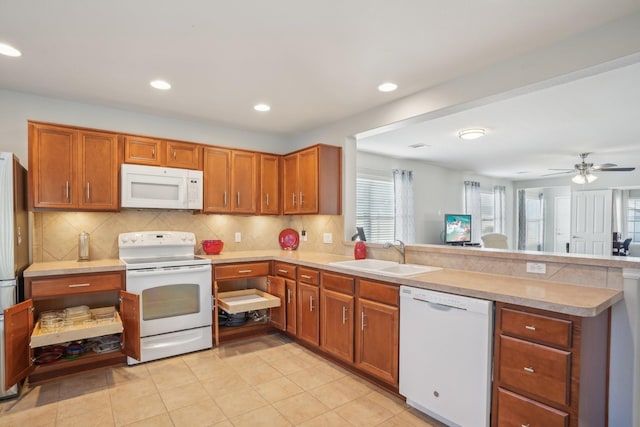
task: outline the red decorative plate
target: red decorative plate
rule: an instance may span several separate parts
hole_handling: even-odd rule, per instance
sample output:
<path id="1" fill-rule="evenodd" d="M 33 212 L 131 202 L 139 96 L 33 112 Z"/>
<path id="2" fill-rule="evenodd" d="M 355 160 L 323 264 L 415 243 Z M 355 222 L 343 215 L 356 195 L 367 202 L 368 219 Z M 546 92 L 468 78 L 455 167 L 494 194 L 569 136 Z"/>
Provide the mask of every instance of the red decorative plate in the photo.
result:
<path id="1" fill-rule="evenodd" d="M 287 250 L 294 250 L 298 248 L 299 242 L 299 235 L 297 231 L 293 229 L 289 228 L 281 231 L 279 235 L 279 243 L 282 249 Z"/>

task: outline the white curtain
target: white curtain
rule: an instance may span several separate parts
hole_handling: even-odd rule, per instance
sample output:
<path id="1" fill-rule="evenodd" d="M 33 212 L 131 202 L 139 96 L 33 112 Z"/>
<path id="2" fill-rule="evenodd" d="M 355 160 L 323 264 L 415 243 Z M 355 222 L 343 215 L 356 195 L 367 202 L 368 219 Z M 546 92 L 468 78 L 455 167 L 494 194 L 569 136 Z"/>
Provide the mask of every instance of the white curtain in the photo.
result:
<path id="1" fill-rule="evenodd" d="M 624 240 L 627 235 L 627 222 L 626 217 L 628 209 L 629 190 L 613 189 L 613 216 L 612 227 L 614 232 L 620 233 L 621 239 Z"/>
<path id="2" fill-rule="evenodd" d="M 400 240 L 408 244 L 415 242 L 415 228 L 413 186 L 413 182 L 412 171 L 395 169 L 393 172 L 395 210 L 394 216 L 395 218 L 395 239 Z"/>
<path id="3" fill-rule="evenodd" d="M 495 185 L 493 191 L 494 189 L 494 233 L 506 234 L 506 203 L 505 196 L 506 190 L 505 186 Z"/>
<path id="4" fill-rule="evenodd" d="M 465 206 L 466 213 L 471 215 L 471 233 L 472 231 L 471 240 L 474 243 L 480 243 L 481 227 L 481 206 L 480 183 L 475 181 L 465 181 L 464 184 Z"/>

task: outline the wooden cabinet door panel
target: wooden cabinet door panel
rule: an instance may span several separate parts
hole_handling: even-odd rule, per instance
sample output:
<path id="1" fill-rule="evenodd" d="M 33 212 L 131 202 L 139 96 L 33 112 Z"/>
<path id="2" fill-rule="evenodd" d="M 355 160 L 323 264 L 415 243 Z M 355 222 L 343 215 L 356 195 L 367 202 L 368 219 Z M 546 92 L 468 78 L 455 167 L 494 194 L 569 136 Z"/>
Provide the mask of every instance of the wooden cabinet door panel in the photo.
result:
<path id="1" fill-rule="evenodd" d="M 526 426 L 565 427 L 569 426 L 569 414 L 567 413 L 515 394 L 498 387 L 498 412 L 493 416 L 497 419 L 494 423 L 497 427 Z"/>
<path id="2" fill-rule="evenodd" d="M 89 293 L 100 292 L 116 291 L 123 288 L 124 278 L 123 272 L 112 272 L 108 273 L 81 274 L 65 276 L 46 276 L 35 278 L 27 278 L 29 283 L 25 283 L 25 292 L 28 292 L 29 297 L 36 298 L 43 298 L 83 294 Z"/>
<path id="3" fill-rule="evenodd" d="M 202 169 L 201 167 L 202 147 L 196 144 L 191 143 L 167 140 L 165 141 L 166 153 L 165 152 L 166 160 L 166 165 L 170 167 L 190 169 Z"/>
<path id="4" fill-rule="evenodd" d="M 571 348 L 572 326 L 572 321 L 561 319 L 504 308 L 501 308 L 501 330 L 505 333 L 542 343 L 546 343 L 567 348 Z"/>
<path id="5" fill-rule="evenodd" d="M 231 156 L 231 184 L 232 212 L 239 213 L 257 213 L 257 208 L 256 198 L 257 190 L 257 157 L 256 153 L 240 151 L 232 151 Z"/>
<path id="6" fill-rule="evenodd" d="M 163 141 L 158 139 L 133 136 L 125 136 L 124 151 L 124 159 L 125 163 L 131 163 L 147 165 L 160 166 L 163 164 L 163 149 L 162 151 Z"/>
<path id="7" fill-rule="evenodd" d="M 204 151 L 203 177 L 204 175 L 204 204 L 203 211 L 209 213 L 220 213 L 229 212 L 231 208 L 230 201 L 230 171 L 231 155 L 230 150 L 214 148 L 206 148 Z"/>
<path id="8" fill-rule="evenodd" d="M 273 276 L 268 276 L 267 285 L 267 292 L 270 294 L 280 298 L 281 304 L 279 307 L 270 308 L 270 321 L 272 326 L 281 330 L 286 330 L 286 312 L 287 308 L 286 299 L 286 291 L 285 278 Z"/>
<path id="9" fill-rule="evenodd" d="M 286 291 L 286 331 L 294 335 L 297 335 L 297 283 L 293 280 L 285 279 Z"/>
<path id="10" fill-rule="evenodd" d="M 30 124 L 29 167 L 30 182 L 32 194 L 32 203 L 35 208 L 70 208 L 77 207 L 75 183 L 76 179 L 77 139 L 77 133 L 74 129 L 56 126 L 37 124 Z"/>
<path id="11" fill-rule="evenodd" d="M 260 154 L 260 182 L 259 201 L 258 206 L 261 214 L 280 214 L 279 179 L 279 172 L 280 156 Z"/>
<path id="12" fill-rule="evenodd" d="M 4 310 L 4 321 L 5 335 L 4 339 L 5 365 L 5 384 L 2 385 L 6 390 L 25 378 L 32 372 L 34 368 L 31 364 L 32 351 L 30 345 L 30 340 L 34 325 L 33 316 L 33 304 L 32 300 L 28 300 L 10 307 Z"/>
<path id="13" fill-rule="evenodd" d="M 299 185 L 298 203 L 299 205 L 298 211 L 301 213 L 318 213 L 318 157 L 317 146 L 299 153 L 298 175 Z"/>
<path id="14" fill-rule="evenodd" d="M 539 398 L 545 399 L 564 405 L 570 405 L 571 363 L 571 353 L 569 352 L 501 335 L 499 339 L 500 364 L 497 375 L 502 384 L 530 393 Z"/>
<path id="15" fill-rule="evenodd" d="M 358 316 L 356 330 L 356 366 L 366 372 L 393 385 L 397 385 L 398 381 L 399 322 L 399 308 L 359 298 L 357 302 L 357 310 Z"/>
<path id="16" fill-rule="evenodd" d="M 79 205 L 80 209 L 103 210 L 118 210 L 118 146 L 117 135 L 108 133 L 79 131 L 79 147 L 78 166 L 79 176 L 77 190 Z"/>
<path id="17" fill-rule="evenodd" d="M 285 214 L 297 213 L 298 211 L 298 163 L 298 158 L 297 154 L 293 154 L 284 157 L 283 162 L 283 191 L 282 195 L 283 201 L 283 210 Z"/>
<path id="18" fill-rule="evenodd" d="M 323 349 L 337 357 L 348 362 L 353 363 L 354 347 L 354 297 L 352 296 L 328 290 L 322 289 L 321 294 L 321 340 L 320 345 Z"/>
<path id="19" fill-rule="evenodd" d="M 140 360 L 141 356 L 140 341 L 140 304 L 139 295 L 120 290 L 120 313 L 124 329 L 122 336 L 122 347 L 125 354 L 133 359 Z"/>
<path id="20" fill-rule="evenodd" d="M 319 288 L 315 286 L 299 282 L 298 285 L 298 300 L 297 327 L 298 337 L 303 340 L 317 346 L 319 345 Z"/>

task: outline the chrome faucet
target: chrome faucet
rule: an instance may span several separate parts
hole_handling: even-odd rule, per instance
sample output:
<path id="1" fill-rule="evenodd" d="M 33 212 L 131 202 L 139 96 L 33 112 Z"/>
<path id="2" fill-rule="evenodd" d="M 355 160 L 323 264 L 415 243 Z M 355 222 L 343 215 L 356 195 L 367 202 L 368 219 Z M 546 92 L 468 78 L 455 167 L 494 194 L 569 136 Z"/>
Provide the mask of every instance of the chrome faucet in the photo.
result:
<path id="1" fill-rule="evenodd" d="M 402 261 L 400 262 L 404 265 L 406 260 L 405 257 L 405 243 L 400 240 L 396 240 L 393 242 L 385 242 L 383 246 L 384 248 L 388 248 L 392 247 L 397 250 L 399 251 L 402 256 Z M 399 245 L 397 247 L 395 244 L 396 241 Z"/>

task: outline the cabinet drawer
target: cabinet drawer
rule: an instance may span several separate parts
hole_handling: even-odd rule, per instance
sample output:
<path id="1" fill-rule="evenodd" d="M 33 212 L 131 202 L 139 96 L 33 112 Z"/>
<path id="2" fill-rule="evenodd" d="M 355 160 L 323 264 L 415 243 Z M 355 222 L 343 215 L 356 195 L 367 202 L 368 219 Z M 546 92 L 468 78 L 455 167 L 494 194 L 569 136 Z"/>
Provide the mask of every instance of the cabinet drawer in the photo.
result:
<path id="1" fill-rule="evenodd" d="M 385 284 L 362 279 L 359 279 L 359 297 L 395 306 L 399 306 L 399 287 L 392 285 Z"/>
<path id="2" fill-rule="evenodd" d="M 285 277 L 296 281 L 296 267 L 295 265 L 279 262 L 274 263 L 275 269 L 274 274 L 278 276 Z"/>
<path id="3" fill-rule="evenodd" d="M 319 272 L 316 270 L 300 267 L 298 267 L 298 281 L 309 284 L 316 285 L 316 287 L 319 283 Z"/>
<path id="4" fill-rule="evenodd" d="M 498 388 L 498 400 L 497 427 L 525 426 L 564 427 L 567 427 L 569 422 L 569 414 L 556 409 L 526 398 L 503 389 Z"/>
<path id="5" fill-rule="evenodd" d="M 336 291 L 342 293 L 350 295 L 354 295 L 354 279 L 351 277 L 326 272 L 322 271 L 321 279 L 322 288 Z"/>
<path id="6" fill-rule="evenodd" d="M 513 310 L 508 308 L 501 308 L 501 322 L 500 327 L 503 332 L 538 342 L 545 343 L 570 348 L 572 339 L 572 321 Z"/>
<path id="7" fill-rule="evenodd" d="M 106 273 L 100 274 L 77 275 L 61 277 L 51 277 L 35 278 L 31 280 L 31 298 L 37 298 L 50 297 L 98 292 L 113 291 L 124 289 L 122 277 L 122 273 Z"/>
<path id="8" fill-rule="evenodd" d="M 562 405 L 569 405 L 570 399 L 571 352 L 569 352 L 501 335 L 499 339 L 500 351 L 500 361 L 498 377 L 502 384 L 527 392 L 539 397 L 544 398 Z"/>
<path id="9" fill-rule="evenodd" d="M 230 279 L 246 277 L 258 277 L 267 276 L 269 273 L 269 262 L 263 262 L 249 263 L 218 266 L 215 267 L 215 279 L 218 280 Z"/>

